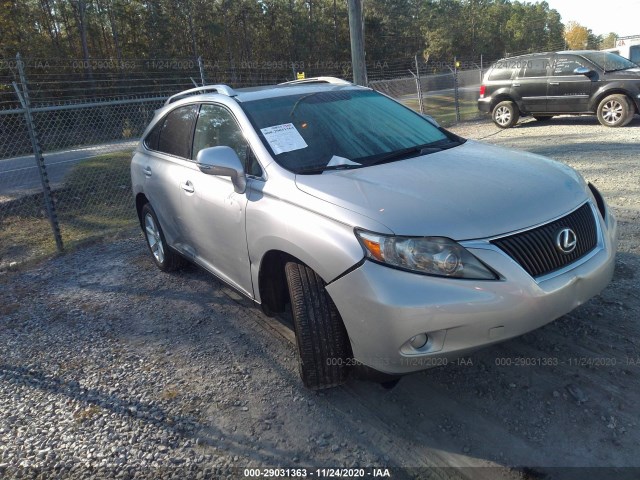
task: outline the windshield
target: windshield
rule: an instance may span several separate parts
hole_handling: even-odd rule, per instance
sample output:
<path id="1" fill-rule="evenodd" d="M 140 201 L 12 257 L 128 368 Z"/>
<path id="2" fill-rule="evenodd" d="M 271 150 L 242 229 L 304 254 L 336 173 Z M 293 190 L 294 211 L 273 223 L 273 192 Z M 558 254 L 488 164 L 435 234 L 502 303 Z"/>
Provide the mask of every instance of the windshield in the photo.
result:
<path id="1" fill-rule="evenodd" d="M 609 52 L 589 52 L 587 53 L 582 53 L 581 55 L 602 69 L 607 72 L 630 69 L 633 68 L 638 68 L 638 65 L 619 55 Z"/>
<path id="2" fill-rule="evenodd" d="M 243 108 L 265 145 L 270 151 L 278 164 L 295 173 L 319 173 L 328 169 L 356 168 L 397 160 L 421 153 L 423 148 L 441 149 L 460 144 L 458 137 L 450 137 L 419 114 L 376 92 L 368 90 L 332 90 L 263 99 L 242 103 Z"/>

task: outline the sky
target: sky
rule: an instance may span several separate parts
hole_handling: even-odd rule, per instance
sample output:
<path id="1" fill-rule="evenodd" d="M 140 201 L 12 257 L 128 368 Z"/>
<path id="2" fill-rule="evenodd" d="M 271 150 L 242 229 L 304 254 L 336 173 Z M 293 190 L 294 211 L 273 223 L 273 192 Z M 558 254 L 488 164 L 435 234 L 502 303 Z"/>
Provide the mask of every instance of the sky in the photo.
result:
<path id="1" fill-rule="evenodd" d="M 590 29 L 597 35 L 614 32 L 621 36 L 640 35 L 640 0 L 546 0 L 550 7 L 560 13 L 563 23 L 573 20 Z"/>

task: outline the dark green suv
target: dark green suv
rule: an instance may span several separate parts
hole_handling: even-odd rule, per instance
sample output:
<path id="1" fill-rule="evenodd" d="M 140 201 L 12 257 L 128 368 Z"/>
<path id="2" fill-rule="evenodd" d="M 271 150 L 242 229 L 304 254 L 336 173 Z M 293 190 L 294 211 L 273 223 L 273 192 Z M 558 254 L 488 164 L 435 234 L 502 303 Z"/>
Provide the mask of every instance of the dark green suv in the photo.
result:
<path id="1" fill-rule="evenodd" d="M 581 115 L 596 115 L 603 126 L 618 127 L 627 125 L 640 110 L 640 66 L 616 54 L 602 51 L 563 51 L 565 52 L 532 54 L 498 60 L 487 72 L 480 87 L 479 110 L 490 114 L 497 127 L 506 128 L 514 126 L 521 116 L 532 116 L 537 120 L 547 120 L 556 115 L 576 114 Z"/>

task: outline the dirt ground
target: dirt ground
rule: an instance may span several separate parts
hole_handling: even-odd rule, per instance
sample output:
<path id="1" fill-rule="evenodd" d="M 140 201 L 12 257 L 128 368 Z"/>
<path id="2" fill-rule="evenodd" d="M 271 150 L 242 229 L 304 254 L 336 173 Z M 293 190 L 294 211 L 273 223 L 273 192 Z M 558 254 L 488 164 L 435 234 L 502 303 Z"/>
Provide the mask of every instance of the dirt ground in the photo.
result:
<path id="1" fill-rule="evenodd" d="M 127 473 L 127 479 L 176 474 L 184 478 L 213 478 L 223 470 L 242 477 L 245 467 L 303 467 L 314 473 L 318 467 L 389 467 L 393 478 L 638 478 L 640 474 L 640 299 L 638 295 L 640 256 L 640 117 L 624 129 L 602 128 L 594 118 L 566 118 L 543 123 L 525 120 L 518 127 L 502 132 L 486 121 L 461 124 L 451 129 L 462 136 L 546 155 L 573 166 L 598 187 L 618 216 L 621 240 L 613 283 L 599 296 L 547 326 L 516 339 L 477 352 L 459 362 L 405 377 L 392 391 L 365 381 L 351 381 L 346 386 L 318 393 L 305 390 L 299 381 L 291 335 L 246 301 L 195 266 L 169 275 L 155 270 L 139 231 L 111 242 L 95 244 L 22 271 L 0 274 L 0 355 L 0 475 L 19 476 L 39 468 L 41 473 L 64 472 L 66 478 Z"/>

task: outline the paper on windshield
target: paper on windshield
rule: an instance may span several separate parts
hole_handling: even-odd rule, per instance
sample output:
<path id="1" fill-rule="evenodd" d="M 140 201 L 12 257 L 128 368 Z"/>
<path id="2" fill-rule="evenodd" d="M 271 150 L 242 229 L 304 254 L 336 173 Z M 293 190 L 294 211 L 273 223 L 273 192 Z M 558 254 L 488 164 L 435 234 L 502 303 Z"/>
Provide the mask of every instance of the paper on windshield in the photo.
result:
<path id="1" fill-rule="evenodd" d="M 334 155 L 330 160 L 326 166 L 329 167 L 333 166 L 348 165 L 361 165 L 361 164 L 340 156 Z"/>
<path id="2" fill-rule="evenodd" d="M 305 148 L 308 146 L 298 131 L 292 123 L 288 123 L 269 127 L 260 130 L 271 147 L 275 155 Z"/>

